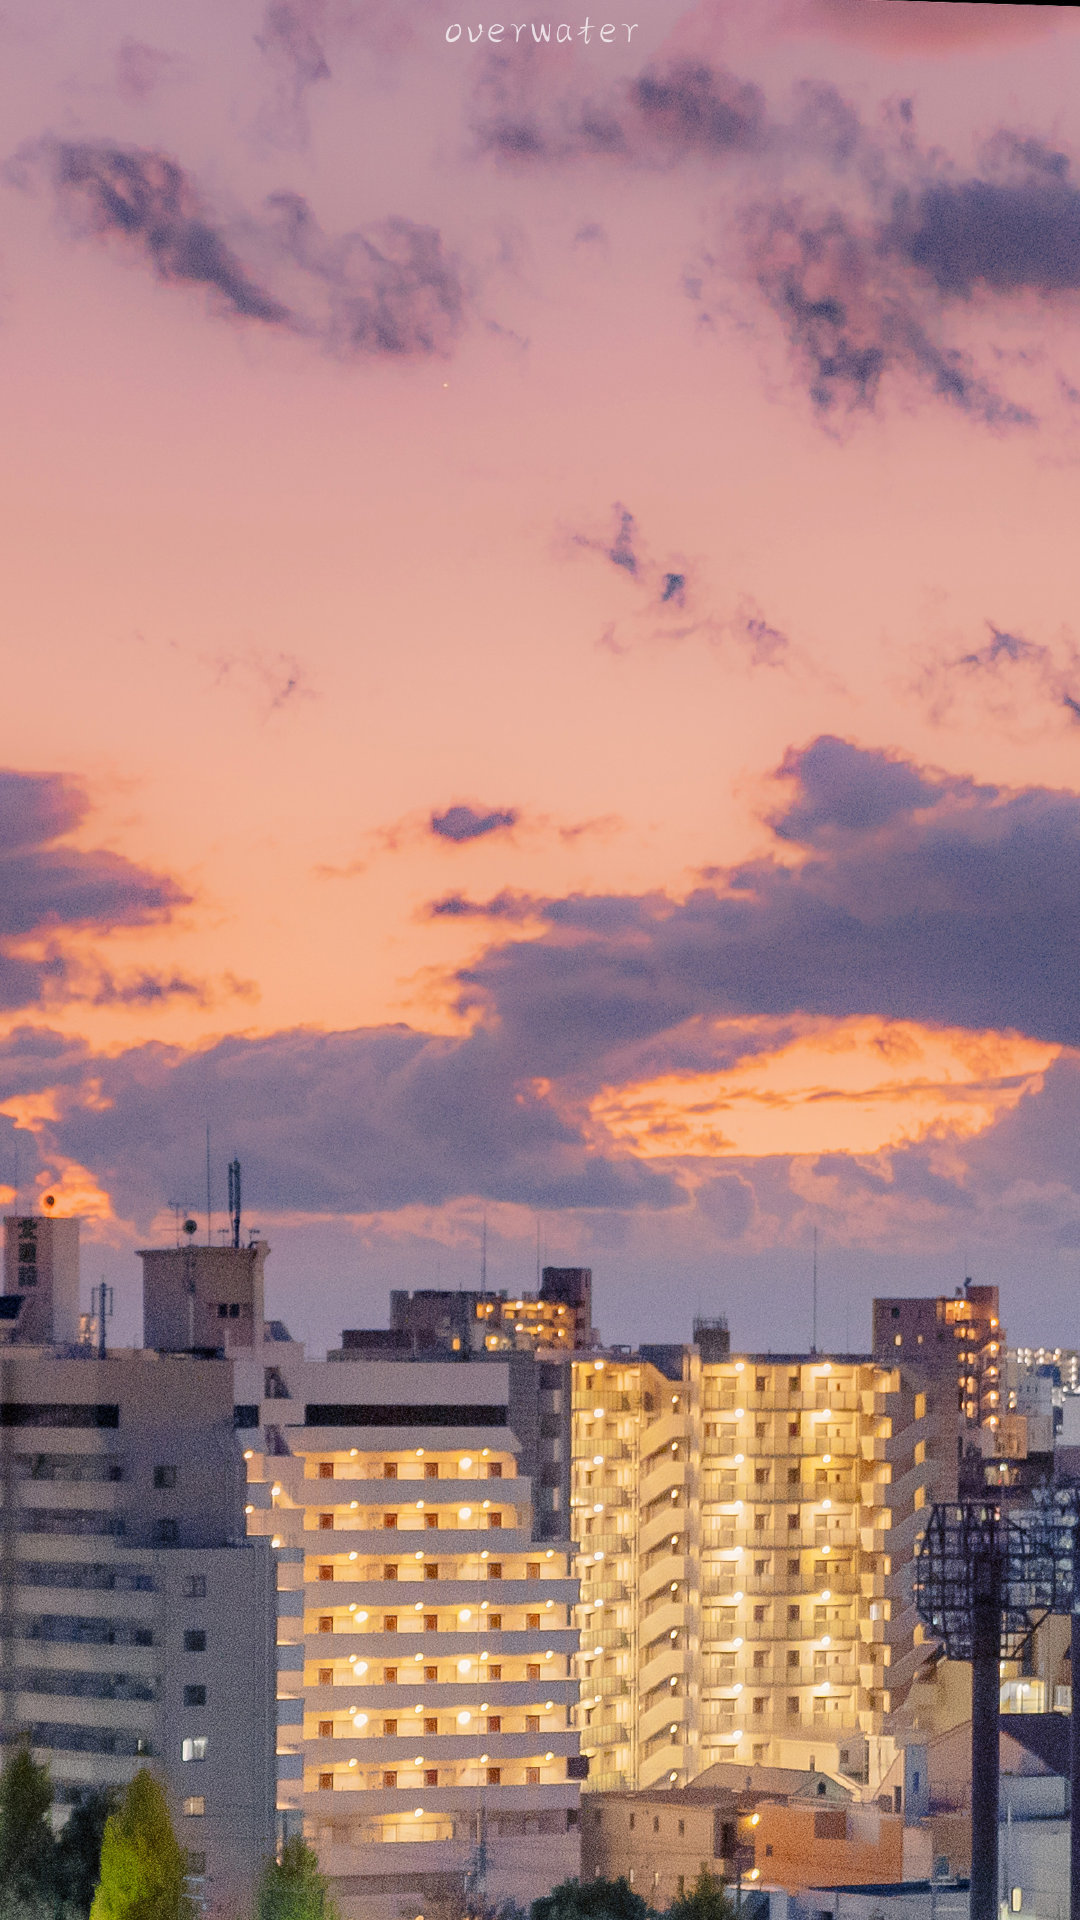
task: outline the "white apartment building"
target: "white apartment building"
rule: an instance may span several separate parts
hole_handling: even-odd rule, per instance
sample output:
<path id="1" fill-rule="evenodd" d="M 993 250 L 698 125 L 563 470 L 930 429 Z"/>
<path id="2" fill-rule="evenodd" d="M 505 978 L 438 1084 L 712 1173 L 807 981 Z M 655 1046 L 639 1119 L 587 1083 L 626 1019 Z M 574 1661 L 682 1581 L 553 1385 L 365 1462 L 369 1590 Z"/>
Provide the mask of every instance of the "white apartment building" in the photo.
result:
<path id="1" fill-rule="evenodd" d="M 313 1841 L 344 1920 L 399 1920 L 403 1911 L 467 1889 L 478 1899 L 529 1901 L 579 1869 L 579 1737 L 573 1725 L 576 1586 L 567 1545 L 539 1535 L 520 1434 L 543 1409 L 515 1407 L 511 1376 L 536 1388 L 544 1376 L 532 1362 L 307 1361 L 282 1345 L 275 1354 L 273 1398 L 237 1363 L 237 1395 L 257 1423 L 244 1431 L 249 1531 L 271 1540 L 279 1567 L 278 1800 L 280 1817 Z"/>

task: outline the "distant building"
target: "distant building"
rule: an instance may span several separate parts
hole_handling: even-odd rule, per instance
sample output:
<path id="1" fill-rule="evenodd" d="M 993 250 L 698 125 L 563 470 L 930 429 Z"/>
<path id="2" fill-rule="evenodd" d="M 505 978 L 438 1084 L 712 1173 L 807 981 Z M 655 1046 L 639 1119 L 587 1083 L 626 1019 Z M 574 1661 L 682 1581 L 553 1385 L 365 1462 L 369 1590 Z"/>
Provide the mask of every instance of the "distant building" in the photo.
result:
<path id="1" fill-rule="evenodd" d="M 32 1301 L 33 1315 L 22 1313 L 0 1363 L 0 1737 L 7 1744 L 27 1734 L 36 1757 L 47 1763 L 62 1807 L 90 1787 L 121 1786 L 146 1764 L 162 1777 L 181 1844 L 188 1850 L 191 1891 L 206 1914 L 228 1916 L 245 1907 L 274 1840 L 273 1650 L 275 1607 L 273 1555 L 265 1545 L 245 1539 L 242 1462 L 234 1431 L 232 1367 L 227 1363 L 139 1350 L 114 1351 L 104 1359 L 67 1341 L 78 1305 L 78 1221 L 43 1218 L 28 1235 L 25 1216 L 5 1221 L 5 1279 L 16 1268 L 16 1291 Z M 39 1276 L 30 1281 L 24 1249 L 34 1240 Z"/>
<path id="2" fill-rule="evenodd" d="M 969 1280 L 951 1297 L 878 1298 L 873 1303 L 873 1354 L 881 1364 L 915 1366 L 932 1377 L 955 1380 L 958 1408 L 967 1426 L 995 1428 L 1004 1410 L 1005 1337 L 1000 1325 L 998 1288 L 978 1285 Z"/>
<path id="3" fill-rule="evenodd" d="M 436 1358 L 522 1350 L 567 1354 L 593 1344 L 591 1269 L 544 1267 L 539 1293 L 515 1296 L 486 1290 L 442 1290 L 392 1291 L 390 1297 L 390 1330 L 346 1330 L 338 1357 L 393 1357 Z"/>

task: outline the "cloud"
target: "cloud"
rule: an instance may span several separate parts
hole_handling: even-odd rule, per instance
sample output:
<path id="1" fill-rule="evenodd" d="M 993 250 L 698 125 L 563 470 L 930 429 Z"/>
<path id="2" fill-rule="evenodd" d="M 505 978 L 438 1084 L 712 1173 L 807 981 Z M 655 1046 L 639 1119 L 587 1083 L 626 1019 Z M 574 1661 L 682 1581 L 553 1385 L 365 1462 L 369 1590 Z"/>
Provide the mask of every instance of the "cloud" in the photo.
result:
<path id="1" fill-rule="evenodd" d="M 471 918 L 522 922 L 543 917 L 546 903 L 539 901 L 532 896 L 509 889 L 505 889 L 485 902 L 475 901 L 460 893 L 452 893 L 430 903 L 425 910 L 428 918 Z"/>
<path id="2" fill-rule="evenodd" d="M 664 167 L 693 154 L 711 158 L 758 151 L 766 136 L 766 107 L 761 89 L 720 67 L 696 61 L 679 61 L 652 68 L 600 99 L 570 91 L 556 95 L 535 63 L 495 57 L 488 66 L 474 112 L 474 131 L 478 150 L 506 163 L 551 164 L 596 157 Z"/>
<path id="3" fill-rule="evenodd" d="M 467 804 L 455 804 L 441 813 L 433 812 L 429 819 L 429 831 L 437 837 L 459 845 L 510 829 L 518 822 L 519 814 L 515 808 L 482 810 Z"/>
<path id="4" fill-rule="evenodd" d="M 543 1089 L 509 1072 L 496 1040 L 485 1033 L 449 1040 L 398 1026 L 333 1033 L 294 1030 L 257 1039 L 231 1038 L 191 1053 L 152 1044 L 111 1057 L 59 1057 L 67 1075 L 56 1095 L 60 1117 L 43 1128 L 42 1148 L 94 1169 L 125 1216 L 147 1220 L 172 1195 L 182 1167 L 198 1165 L 197 1144 L 208 1121 L 215 1137 L 240 1153 L 253 1205 L 289 1210 L 359 1213 L 441 1203 L 463 1192 L 550 1208 L 660 1208 L 680 1201 L 683 1192 L 669 1174 L 640 1166 L 629 1156 L 595 1151 L 557 1110 Z M 24 1089 L 32 1076 L 25 1052 L 15 1052 L 11 1065 Z M 56 1061 L 42 1050 L 38 1065 L 55 1086 Z M 0 1046 L 0 1095 L 8 1092 L 8 1063 Z"/>
<path id="5" fill-rule="evenodd" d="M 492 947 L 461 975 L 461 1005 L 493 1023 L 539 1074 L 597 1072 L 611 1049 L 669 1032 L 694 1018 L 872 1015 L 980 1030 L 1010 1029 L 1057 1044 L 1080 1045 L 1080 1004 L 1075 991 L 1075 953 L 1080 942 L 1080 796 L 1041 788 L 1014 791 L 926 770 L 827 736 L 786 757 L 780 772 L 791 796 L 772 822 L 777 851 L 724 872 L 680 901 L 666 895 L 574 896 L 545 905 L 546 933 Z"/>
<path id="6" fill-rule="evenodd" d="M 1039 737 L 1047 731 L 1048 709 L 1058 709 L 1064 726 L 1072 728 L 1080 716 L 1080 705 L 1073 690 L 1080 694 L 1080 652 L 1068 634 L 1058 636 L 1052 644 L 1034 640 L 987 622 L 988 639 L 983 645 L 946 653 L 937 648 L 921 661 L 911 687 L 932 721 L 940 726 L 966 710 L 977 725 L 992 723 L 1011 737 Z"/>
<path id="7" fill-rule="evenodd" d="M 125 38 L 117 52 L 115 62 L 116 87 L 120 97 L 130 104 L 140 104 L 147 99 L 166 81 L 175 77 L 180 63 L 171 55 L 148 44 Z"/>
<path id="8" fill-rule="evenodd" d="M 326 350 L 344 357 L 368 355 L 404 358 L 448 353 L 464 322 L 466 297 L 461 264 L 445 250 L 438 230 L 395 216 L 340 236 L 325 235 L 303 196 L 281 191 L 268 199 L 261 214 L 227 223 L 212 213 L 179 164 L 161 153 L 98 142 L 68 142 L 49 137 L 22 149 L 8 175 L 25 186 L 44 173 L 78 235 L 118 243 L 168 284 L 190 283 L 207 288 L 215 313 L 315 340 Z"/>
<path id="9" fill-rule="evenodd" d="M 81 784 L 58 774 L 32 774 L 0 769 L 0 1005 L 10 1008 L 30 1005 L 48 991 L 64 994 L 70 966 L 61 938 L 70 933 L 103 934 L 115 929 L 146 926 L 166 920 L 188 897 L 174 881 L 104 849 L 85 849 L 63 844 L 65 837 L 84 823 L 91 805 Z"/>

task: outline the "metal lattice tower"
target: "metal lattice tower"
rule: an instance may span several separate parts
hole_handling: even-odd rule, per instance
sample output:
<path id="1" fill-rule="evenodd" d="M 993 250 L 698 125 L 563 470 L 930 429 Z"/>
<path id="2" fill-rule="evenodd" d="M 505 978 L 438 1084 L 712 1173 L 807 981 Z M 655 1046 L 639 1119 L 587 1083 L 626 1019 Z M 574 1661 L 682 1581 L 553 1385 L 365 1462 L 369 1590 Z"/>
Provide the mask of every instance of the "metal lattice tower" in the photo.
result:
<path id="1" fill-rule="evenodd" d="M 994 1502 L 978 1501 L 935 1505 L 916 1549 L 914 1596 L 920 1619 L 953 1659 L 970 1662 L 972 1668 L 970 1920 L 997 1920 L 999 1910 L 998 1861 L 1000 1661 L 1016 1657 L 1042 1619 L 1061 1608 L 1066 1550 L 1080 1539 L 1075 1527 L 1070 1535 L 1064 1517 L 1043 1508 L 1009 1516 Z M 1080 1920 L 1080 1909 L 1073 1907 L 1073 1920 Z"/>

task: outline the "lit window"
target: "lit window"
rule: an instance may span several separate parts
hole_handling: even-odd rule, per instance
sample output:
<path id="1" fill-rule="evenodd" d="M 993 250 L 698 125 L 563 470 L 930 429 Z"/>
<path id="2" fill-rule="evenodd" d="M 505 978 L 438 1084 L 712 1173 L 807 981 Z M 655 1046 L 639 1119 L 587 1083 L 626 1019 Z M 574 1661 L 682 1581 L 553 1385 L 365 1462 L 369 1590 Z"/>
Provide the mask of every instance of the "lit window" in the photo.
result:
<path id="1" fill-rule="evenodd" d="M 182 1762 L 202 1762 L 207 1758 L 208 1748 L 208 1740 L 206 1736 L 185 1737 L 182 1742 Z"/>
<path id="2" fill-rule="evenodd" d="M 185 1816 L 198 1817 L 205 1815 L 205 1799 L 203 1795 L 188 1796 L 183 1802 L 183 1812 Z"/>

